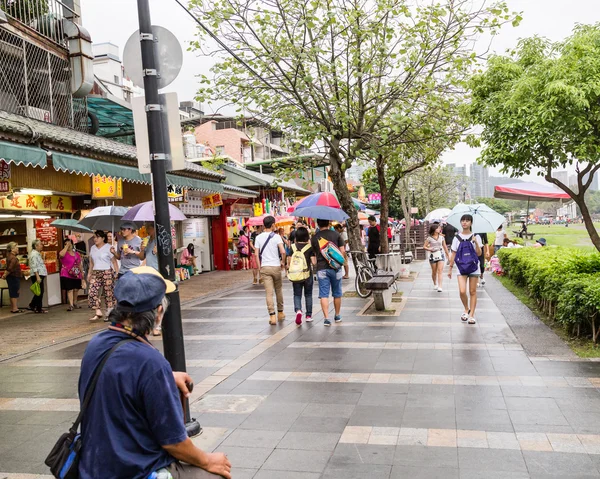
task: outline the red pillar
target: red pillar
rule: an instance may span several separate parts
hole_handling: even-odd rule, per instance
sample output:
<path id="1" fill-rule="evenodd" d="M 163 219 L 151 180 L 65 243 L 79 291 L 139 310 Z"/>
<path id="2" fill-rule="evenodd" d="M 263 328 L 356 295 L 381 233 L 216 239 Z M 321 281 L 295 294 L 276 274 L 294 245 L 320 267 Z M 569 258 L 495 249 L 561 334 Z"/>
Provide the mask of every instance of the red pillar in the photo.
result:
<path id="1" fill-rule="evenodd" d="M 230 270 L 228 258 L 228 244 L 227 221 L 231 208 L 229 204 L 225 204 L 221 206 L 220 215 L 212 219 L 212 235 L 213 245 L 214 265 L 216 270 Z"/>

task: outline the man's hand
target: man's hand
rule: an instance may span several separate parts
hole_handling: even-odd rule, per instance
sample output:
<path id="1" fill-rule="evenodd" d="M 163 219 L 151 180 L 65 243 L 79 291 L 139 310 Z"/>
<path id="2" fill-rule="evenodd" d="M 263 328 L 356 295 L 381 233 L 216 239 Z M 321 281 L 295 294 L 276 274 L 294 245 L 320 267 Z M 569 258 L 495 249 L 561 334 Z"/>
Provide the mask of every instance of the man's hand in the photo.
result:
<path id="1" fill-rule="evenodd" d="M 222 453 L 206 453 L 206 465 L 202 468 L 205 470 L 212 473 L 217 474 L 226 478 L 231 479 L 231 464 L 226 455 Z"/>
<path id="2" fill-rule="evenodd" d="M 188 388 L 188 384 L 193 384 L 193 381 L 190 375 L 185 372 L 173 372 L 175 382 L 178 388 L 186 398 L 189 398 L 191 394 Z"/>

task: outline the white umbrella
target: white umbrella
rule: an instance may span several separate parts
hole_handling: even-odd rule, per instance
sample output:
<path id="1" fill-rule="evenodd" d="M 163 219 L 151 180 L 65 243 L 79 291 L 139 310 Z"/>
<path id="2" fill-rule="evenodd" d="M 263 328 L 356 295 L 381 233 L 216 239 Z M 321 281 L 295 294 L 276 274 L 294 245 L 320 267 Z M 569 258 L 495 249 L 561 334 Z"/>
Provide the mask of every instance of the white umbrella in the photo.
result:
<path id="1" fill-rule="evenodd" d="M 440 208 L 430 212 L 425 218 L 424 220 L 427 221 L 431 222 L 434 220 L 445 220 L 450 214 L 452 210 L 448 208 Z"/>
<path id="2" fill-rule="evenodd" d="M 455 206 L 447 219 L 447 223 L 462 231 L 461 217 L 466 214 L 473 216 L 472 233 L 483 233 L 494 232 L 505 220 L 504 216 L 498 213 L 485 204 L 468 204 L 460 203 Z"/>
<path id="3" fill-rule="evenodd" d="M 85 218 L 81 219 L 78 223 L 93 230 L 115 231 L 119 229 L 121 224 L 123 215 L 127 212 L 127 208 L 119 206 L 102 206 L 94 209 L 87 214 Z"/>

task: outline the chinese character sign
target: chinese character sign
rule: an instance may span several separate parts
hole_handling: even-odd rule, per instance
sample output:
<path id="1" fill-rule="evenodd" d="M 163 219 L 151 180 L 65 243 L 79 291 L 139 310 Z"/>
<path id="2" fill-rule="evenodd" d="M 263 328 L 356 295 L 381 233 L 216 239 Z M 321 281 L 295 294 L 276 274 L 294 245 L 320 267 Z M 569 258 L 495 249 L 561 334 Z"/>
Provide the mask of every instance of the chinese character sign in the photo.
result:
<path id="1" fill-rule="evenodd" d="M 94 175 L 92 178 L 92 199 L 122 199 L 122 181 L 120 178 L 106 177 L 107 176 Z"/>
<path id="2" fill-rule="evenodd" d="M 203 208 L 215 208 L 215 207 L 223 205 L 222 197 L 219 193 L 215 193 L 215 194 L 207 196 L 202 198 L 202 202 Z"/>
<path id="3" fill-rule="evenodd" d="M 181 203 L 187 201 L 187 188 L 182 186 L 174 185 L 169 185 L 167 188 L 168 197 L 168 201 L 174 203 Z"/>
<path id="4" fill-rule="evenodd" d="M 0 208 L 9 210 L 22 211 L 68 212 L 72 211 L 72 198 L 68 196 L 52 196 L 30 195 L 21 195 L 15 194 L 11 200 L 4 198 L 0 198 Z"/>
<path id="5" fill-rule="evenodd" d="M 10 164 L 3 160 L 0 160 L 0 194 L 9 194 L 11 191 L 11 168 Z"/>

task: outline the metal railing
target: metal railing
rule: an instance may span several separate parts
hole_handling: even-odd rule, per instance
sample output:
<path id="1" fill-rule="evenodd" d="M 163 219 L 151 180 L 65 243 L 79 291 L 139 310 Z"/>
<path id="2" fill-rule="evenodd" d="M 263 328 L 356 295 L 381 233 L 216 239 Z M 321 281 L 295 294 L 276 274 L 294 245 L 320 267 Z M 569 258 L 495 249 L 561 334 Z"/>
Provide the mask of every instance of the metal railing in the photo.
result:
<path id="1" fill-rule="evenodd" d="M 87 104 L 85 98 L 81 99 L 73 98 L 71 92 L 71 71 L 68 59 L 60 57 L 26 40 L 22 37 L 0 28 L 0 110 L 6 111 L 79 131 L 87 131 L 88 120 L 87 115 Z"/>
<path id="2" fill-rule="evenodd" d="M 66 18 L 71 20 L 77 23 L 79 16 L 71 7 L 59 0 L 0 0 L 0 9 L 4 11 L 7 15 L 38 32 L 43 36 L 66 48 L 66 41 L 64 34 L 62 20 Z"/>

